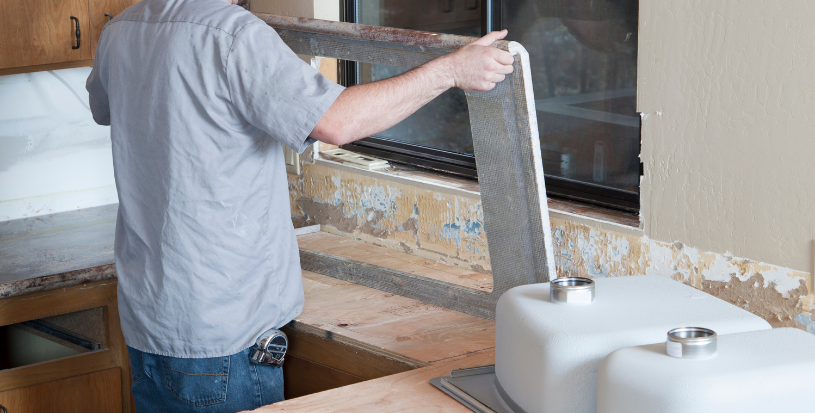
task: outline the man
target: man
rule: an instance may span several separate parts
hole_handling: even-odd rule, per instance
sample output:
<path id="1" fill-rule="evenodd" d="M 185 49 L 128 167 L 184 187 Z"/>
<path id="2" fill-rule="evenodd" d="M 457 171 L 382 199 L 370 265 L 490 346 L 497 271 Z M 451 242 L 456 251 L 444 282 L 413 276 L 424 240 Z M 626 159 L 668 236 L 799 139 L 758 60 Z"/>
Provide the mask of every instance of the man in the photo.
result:
<path id="1" fill-rule="evenodd" d="M 315 139 L 334 144 L 344 144 L 390 128 L 450 87 L 487 91 L 512 71 L 510 54 L 488 46 L 506 34 L 494 32 L 454 53 L 393 78 L 346 89 L 327 80 L 288 49 L 273 30 L 249 12 L 224 0 L 143 0 L 108 22 L 99 41 L 93 69 L 86 83 L 95 122 L 111 126 L 112 148 L 119 202 L 115 244 L 121 324 L 129 348 L 136 405 L 139 413 L 197 411 L 234 413 L 283 400 L 281 368 L 249 362 L 250 348 L 263 331 L 283 326 L 302 311 L 303 297 L 298 251 L 290 217 L 282 144 L 302 152 Z"/>

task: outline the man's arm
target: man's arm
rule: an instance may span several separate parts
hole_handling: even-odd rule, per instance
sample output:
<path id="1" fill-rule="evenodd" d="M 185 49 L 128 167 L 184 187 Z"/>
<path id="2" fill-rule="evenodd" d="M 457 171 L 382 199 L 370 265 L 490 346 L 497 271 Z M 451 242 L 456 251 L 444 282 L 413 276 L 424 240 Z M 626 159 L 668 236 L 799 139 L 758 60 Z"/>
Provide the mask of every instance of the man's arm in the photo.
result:
<path id="1" fill-rule="evenodd" d="M 491 47 L 492 43 L 505 37 L 505 31 L 493 32 L 451 54 L 436 59 L 401 75 L 380 81 L 351 87 L 343 91 L 315 126 L 310 136 L 325 143 L 343 145 L 372 135 L 394 126 L 451 87 L 458 87 L 465 90 L 486 91 L 493 89 L 496 83 L 503 81 L 506 74 L 512 73 L 513 58 L 510 53 Z"/>

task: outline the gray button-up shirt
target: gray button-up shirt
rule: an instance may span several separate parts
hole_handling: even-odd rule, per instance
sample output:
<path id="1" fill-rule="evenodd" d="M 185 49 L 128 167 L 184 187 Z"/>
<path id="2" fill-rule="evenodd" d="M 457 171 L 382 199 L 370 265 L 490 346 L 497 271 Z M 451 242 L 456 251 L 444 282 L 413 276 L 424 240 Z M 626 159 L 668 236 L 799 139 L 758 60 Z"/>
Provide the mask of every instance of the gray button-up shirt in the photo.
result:
<path id="1" fill-rule="evenodd" d="M 250 346 L 263 330 L 284 325 L 302 311 L 303 294 L 298 251 L 291 221 L 286 174 L 281 143 L 301 152 L 310 142 L 309 133 L 343 89 L 298 58 L 281 40 L 275 31 L 250 13 L 223 0 L 142 0 L 106 24 L 98 45 L 93 70 L 86 83 L 95 122 L 111 126 L 114 169 L 120 204 L 116 230 L 115 258 L 119 287 L 119 308 L 126 344 L 142 351 L 169 356 L 197 358 L 231 355 Z"/>

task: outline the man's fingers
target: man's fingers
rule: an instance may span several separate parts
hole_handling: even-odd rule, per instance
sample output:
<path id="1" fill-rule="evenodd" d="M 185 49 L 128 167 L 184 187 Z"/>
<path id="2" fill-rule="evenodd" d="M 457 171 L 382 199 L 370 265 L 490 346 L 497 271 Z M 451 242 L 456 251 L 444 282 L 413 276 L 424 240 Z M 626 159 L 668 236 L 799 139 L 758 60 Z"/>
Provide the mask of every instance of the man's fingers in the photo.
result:
<path id="1" fill-rule="evenodd" d="M 487 79 L 489 82 L 494 83 L 499 83 L 505 80 L 505 75 L 499 74 L 491 74 Z"/>
<path id="2" fill-rule="evenodd" d="M 506 29 L 500 31 L 494 31 L 486 35 L 472 43 L 471 44 L 477 45 L 488 46 L 492 45 L 495 41 L 503 39 L 508 33 Z"/>
<path id="3" fill-rule="evenodd" d="M 491 54 L 494 60 L 503 65 L 510 65 L 514 63 L 514 58 L 511 53 L 498 49 L 493 48 L 491 51 Z"/>
<path id="4" fill-rule="evenodd" d="M 495 73 L 501 74 L 505 75 L 513 73 L 514 69 L 512 65 L 500 65 L 495 71 Z"/>

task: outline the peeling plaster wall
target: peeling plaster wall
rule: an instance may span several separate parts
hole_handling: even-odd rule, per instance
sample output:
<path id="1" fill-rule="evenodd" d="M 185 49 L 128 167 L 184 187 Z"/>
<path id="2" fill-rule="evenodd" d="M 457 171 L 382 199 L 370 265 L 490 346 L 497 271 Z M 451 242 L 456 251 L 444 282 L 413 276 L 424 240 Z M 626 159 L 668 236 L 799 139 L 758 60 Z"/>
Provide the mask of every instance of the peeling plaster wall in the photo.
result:
<path id="1" fill-rule="evenodd" d="M 482 229 L 483 213 L 478 195 L 464 196 L 429 190 L 416 186 L 341 170 L 322 165 L 304 164 L 302 176 L 289 175 L 290 196 L 294 215 L 306 218 L 311 222 L 322 224 L 324 231 L 354 238 L 375 244 L 483 273 L 488 273 L 490 269 L 486 238 Z"/>
<path id="2" fill-rule="evenodd" d="M 811 292 L 812 274 L 730 255 L 704 251 L 684 245 L 678 242 L 668 243 L 651 239 L 647 237 L 619 233 L 565 220 L 552 219 L 554 254 L 559 276 L 582 276 L 595 277 L 628 276 L 643 274 L 664 276 L 690 285 L 748 310 L 764 318 L 775 327 L 796 327 L 815 334 L 815 323 L 812 310 L 815 303 L 815 294 Z"/>
<path id="3" fill-rule="evenodd" d="M 643 112 L 642 153 L 646 173 L 642 182 L 642 219 L 646 235 L 653 239 L 677 241 L 708 251 L 721 251 L 802 271 L 812 271 L 812 241 L 815 236 L 815 40 L 815 2 L 808 0 L 762 1 L 758 0 L 690 1 L 645 1 L 640 2 L 638 85 L 638 111 Z"/>
<path id="4" fill-rule="evenodd" d="M 114 180 L 109 127 L 96 125 L 87 106 L 88 94 L 85 89 L 85 81 L 92 68 L 84 67 L 71 69 L 0 76 L 0 220 L 9 220 L 109 204 L 118 202 Z"/>

